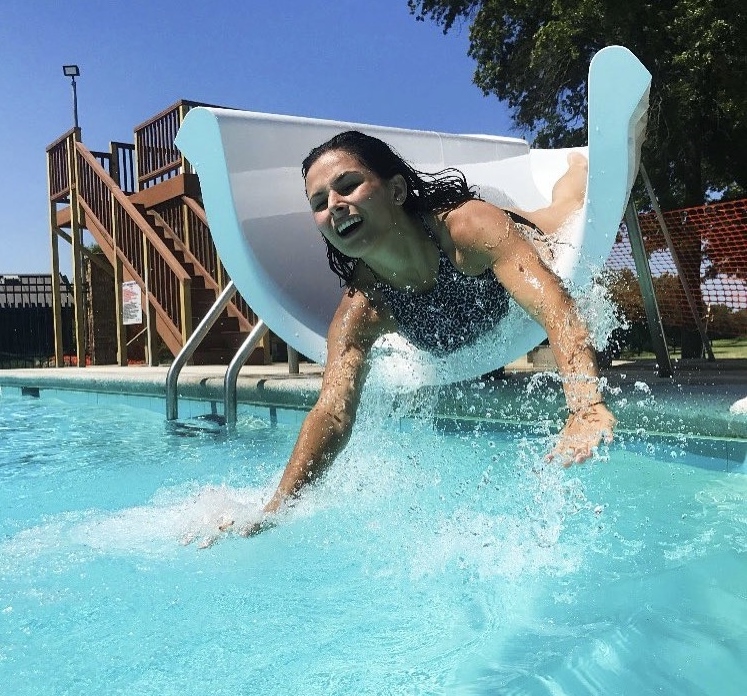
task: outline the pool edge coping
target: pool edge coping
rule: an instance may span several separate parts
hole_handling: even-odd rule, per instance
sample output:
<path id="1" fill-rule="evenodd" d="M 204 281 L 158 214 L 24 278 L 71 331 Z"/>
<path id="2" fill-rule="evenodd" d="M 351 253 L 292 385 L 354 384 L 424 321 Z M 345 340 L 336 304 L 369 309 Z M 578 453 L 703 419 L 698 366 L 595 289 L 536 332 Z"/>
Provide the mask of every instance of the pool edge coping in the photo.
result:
<path id="1" fill-rule="evenodd" d="M 738 373 L 733 380 L 726 375 L 716 380 L 704 375 L 699 379 L 663 380 L 639 369 L 626 371 L 616 370 L 602 374 L 608 385 L 608 400 L 622 431 L 632 432 L 653 430 L 703 437 L 747 439 L 747 415 L 730 412 L 730 405 L 747 394 L 747 376 Z M 560 388 L 554 375 L 516 370 L 494 379 L 449 385 L 441 388 L 436 399 L 434 416 L 469 421 L 507 421 L 526 422 L 527 417 L 561 422 L 565 414 Z M 119 368 L 107 366 L 79 368 L 33 368 L 0 371 L 0 387 L 86 392 L 140 396 L 165 399 L 167 367 L 148 368 L 136 367 Z M 237 384 L 237 401 L 242 404 L 307 411 L 314 405 L 321 387 L 322 367 L 306 363 L 300 375 L 289 375 L 284 365 L 256 366 L 242 369 Z M 183 371 L 178 390 L 179 399 L 222 405 L 224 368 L 220 366 L 200 367 L 189 366 Z M 530 381 L 534 383 L 533 395 L 527 396 Z M 423 388 L 417 393 L 424 393 L 434 388 Z"/>

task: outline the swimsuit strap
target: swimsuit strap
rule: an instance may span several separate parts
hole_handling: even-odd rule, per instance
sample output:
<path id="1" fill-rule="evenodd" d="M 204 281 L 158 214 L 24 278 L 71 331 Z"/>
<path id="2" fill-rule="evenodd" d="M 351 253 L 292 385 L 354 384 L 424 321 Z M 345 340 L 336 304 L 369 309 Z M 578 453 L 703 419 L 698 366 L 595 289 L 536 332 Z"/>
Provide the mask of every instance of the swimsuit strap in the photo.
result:
<path id="1" fill-rule="evenodd" d="M 524 217 L 510 210 L 502 209 L 514 223 L 527 227 L 538 232 L 542 233 L 542 231 L 533 223 L 528 220 Z"/>

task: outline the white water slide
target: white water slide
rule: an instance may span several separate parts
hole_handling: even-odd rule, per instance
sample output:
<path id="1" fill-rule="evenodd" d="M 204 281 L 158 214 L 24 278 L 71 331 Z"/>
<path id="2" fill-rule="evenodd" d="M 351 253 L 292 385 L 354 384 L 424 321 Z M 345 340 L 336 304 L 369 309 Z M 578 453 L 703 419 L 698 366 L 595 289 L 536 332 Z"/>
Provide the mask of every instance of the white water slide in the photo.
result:
<path id="1" fill-rule="evenodd" d="M 343 130 L 356 129 L 383 139 L 420 171 L 437 171 L 450 166 L 461 170 L 487 201 L 531 211 L 549 204 L 553 185 L 566 170 L 568 149 L 532 150 L 525 140 L 489 135 L 448 134 L 234 110 L 200 107 L 189 111 L 175 141 L 199 176 L 206 215 L 220 258 L 242 296 L 270 329 L 300 353 L 317 362 L 325 363 L 327 330 L 342 293 L 338 279 L 328 267 L 325 244 L 316 230 L 305 194 L 299 166 L 311 149 Z M 586 203 L 576 225 L 569 225 L 554 252 L 553 270 L 575 287 L 583 287 L 603 264 L 612 247 L 639 167 L 640 150 L 645 131 L 650 74 L 629 50 L 614 45 L 598 52 L 591 62 L 588 81 L 588 146 L 578 149 L 588 156 L 589 168 Z M 528 352 L 546 338 L 542 329 L 516 305 L 492 333 L 442 359 L 432 359 L 396 335 L 384 340 L 393 361 L 401 359 L 408 365 L 407 374 L 416 364 L 419 383 L 443 383 L 476 377 L 504 365 Z"/>

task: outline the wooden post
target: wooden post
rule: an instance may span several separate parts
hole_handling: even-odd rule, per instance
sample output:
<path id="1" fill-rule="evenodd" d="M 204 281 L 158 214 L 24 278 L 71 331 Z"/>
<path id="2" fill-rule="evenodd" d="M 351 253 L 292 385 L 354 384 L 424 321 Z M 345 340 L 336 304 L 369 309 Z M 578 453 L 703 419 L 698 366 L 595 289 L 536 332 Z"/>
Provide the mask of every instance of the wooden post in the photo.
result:
<path id="1" fill-rule="evenodd" d="M 177 114 L 178 122 L 177 124 L 179 128 L 182 124 L 186 115 L 190 109 L 190 107 L 183 103 L 178 104 L 178 116 Z M 185 174 L 193 172 L 189 163 L 182 153 L 181 158 L 181 173 Z"/>
<path id="2" fill-rule="evenodd" d="M 263 357 L 263 364 L 268 365 L 272 364 L 272 354 L 271 347 L 270 332 L 267 330 L 262 339 Z"/>
<path id="3" fill-rule="evenodd" d="M 144 305 L 142 308 L 145 315 L 146 331 L 146 361 L 149 366 L 154 366 L 158 364 L 154 349 L 154 334 L 155 322 L 151 321 L 156 317 L 150 310 L 150 278 L 151 262 L 147 236 L 143 233 L 142 239 L 143 245 L 143 280 L 145 284 L 143 301 Z"/>
<path id="4" fill-rule="evenodd" d="M 64 356 L 64 351 L 62 331 L 61 295 L 60 288 L 59 245 L 59 239 L 54 221 L 52 221 L 51 235 L 52 285 L 52 304 L 53 314 L 54 348 L 55 366 L 59 367 L 63 366 Z M 56 216 L 54 210 L 54 203 L 50 200 L 50 204 L 52 208 L 52 214 Z"/>
<path id="5" fill-rule="evenodd" d="M 118 366 L 126 366 L 128 362 L 126 333 L 123 321 L 123 301 L 122 288 L 124 277 L 122 262 L 118 254 L 119 238 L 119 227 L 117 222 L 116 205 L 114 198 L 110 195 L 111 207 L 111 234 L 113 242 L 113 262 L 114 278 L 116 325 L 117 359 Z"/>
<path id="6" fill-rule="evenodd" d="M 82 240 L 82 230 L 80 224 L 80 210 L 78 202 L 78 186 L 79 182 L 76 143 L 80 141 L 81 133 L 80 128 L 75 128 L 70 138 L 68 151 L 69 163 L 70 214 L 73 264 L 73 279 L 76 355 L 78 367 L 85 367 L 85 321 L 83 307 Z"/>
<path id="7" fill-rule="evenodd" d="M 228 282 L 225 275 L 222 263 L 220 258 L 216 253 L 216 271 L 215 269 L 216 276 L 216 280 L 218 284 L 221 289 L 225 287 Z"/>
<path id="8" fill-rule="evenodd" d="M 52 199 L 51 158 L 48 151 L 47 156 L 47 171 L 50 235 L 52 275 L 51 283 L 52 287 L 52 298 L 55 366 L 61 368 L 64 358 L 63 353 L 62 320 L 60 283 L 59 248 L 59 237 L 57 232 L 56 205 Z"/>
<path id="9" fill-rule="evenodd" d="M 192 247 L 192 218 L 190 214 L 189 206 L 184 201 L 183 195 L 180 199 L 182 215 L 182 229 L 184 232 L 182 241 L 187 250 L 194 254 L 195 250 Z M 177 128 L 180 128 L 190 108 L 185 104 L 179 104 L 177 115 Z M 184 154 L 180 155 L 181 165 L 181 174 L 188 174 L 192 173 L 192 169 Z M 222 287 L 219 280 L 218 282 L 219 287 Z M 208 271 L 212 270 L 208 268 Z"/>
<path id="10" fill-rule="evenodd" d="M 110 140 L 110 156 L 109 173 L 111 177 L 116 183 L 120 189 L 124 189 L 123 183 L 120 170 L 120 160 L 119 146 Z"/>
<path id="11" fill-rule="evenodd" d="M 180 283 L 180 319 L 182 338 L 182 345 L 185 345 L 192 333 L 192 320 L 191 297 L 191 280 L 188 279 Z"/>
<path id="12" fill-rule="evenodd" d="M 117 256 L 115 250 L 114 267 L 115 301 L 116 321 L 117 361 L 118 366 L 128 366 L 127 341 L 127 337 L 125 327 L 123 321 L 123 284 L 124 280 L 123 265 L 121 259 Z"/>
<path id="13" fill-rule="evenodd" d="M 148 302 L 145 309 L 146 313 L 146 324 L 148 328 L 146 333 L 147 347 L 147 360 L 149 367 L 158 366 L 160 362 L 158 346 L 158 333 L 156 330 L 156 325 L 157 317 L 155 309 L 152 304 Z"/>
<path id="14" fill-rule="evenodd" d="M 297 351 L 289 345 L 287 346 L 288 362 L 289 374 L 299 374 L 299 356 Z"/>
<path id="15" fill-rule="evenodd" d="M 191 242 L 192 242 L 192 234 L 190 210 L 183 197 L 182 197 L 180 206 L 182 219 L 183 242 L 188 251 L 194 253 Z"/>

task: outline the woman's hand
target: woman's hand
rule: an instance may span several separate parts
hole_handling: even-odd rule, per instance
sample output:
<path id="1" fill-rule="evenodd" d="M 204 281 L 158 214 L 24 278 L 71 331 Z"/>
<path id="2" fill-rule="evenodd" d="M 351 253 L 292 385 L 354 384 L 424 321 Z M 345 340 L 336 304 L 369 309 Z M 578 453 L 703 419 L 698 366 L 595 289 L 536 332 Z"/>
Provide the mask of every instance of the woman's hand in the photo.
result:
<path id="1" fill-rule="evenodd" d="M 181 545 L 187 545 L 195 543 L 198 549 L 206 549 L 211 547 L 227 536 L 233 533 L 243 537 L 255 536 L 275 526 L 274 514 L 264 511 L 242 516 L 244 520 L 238 521 L 228 516 L 222 516 L 217 520 L 216 527 L 205 532 L 190 532 L 184 535 L 181 540 Z"/>
<path id="2" fill-rule="evenodd" d="M 253 537 L 276 526 L 276 522 L 273 514 L 265 514 L 260 520 L 245 524 L 236 531 L 241 537 Z"/>
<path id="3" fill-rule="evenodd" d="M 560 434 L 559 440 L 546 459 L 550 461 L 559 461 L 564 467 L 568 467 L 575 463 L 581 463 L 593 455 L 595 450 L 602 441 L 606 444 L 612 443 L 613 431 L 616 420 L 604 403 L 600 402 L 586 407 L 570 414 Z"/>

